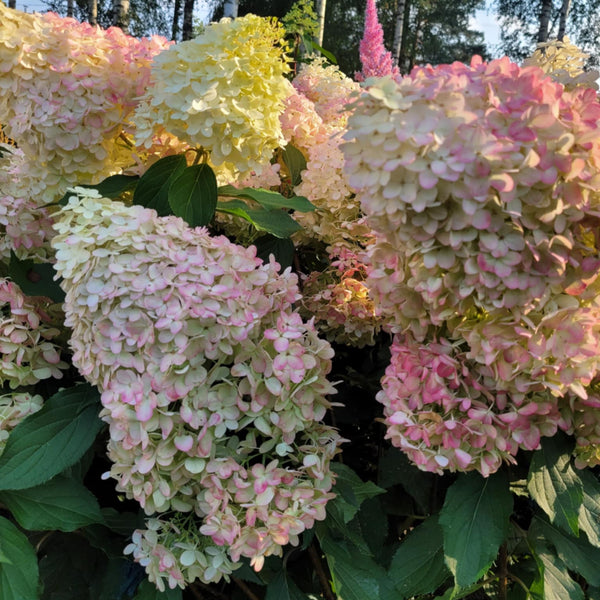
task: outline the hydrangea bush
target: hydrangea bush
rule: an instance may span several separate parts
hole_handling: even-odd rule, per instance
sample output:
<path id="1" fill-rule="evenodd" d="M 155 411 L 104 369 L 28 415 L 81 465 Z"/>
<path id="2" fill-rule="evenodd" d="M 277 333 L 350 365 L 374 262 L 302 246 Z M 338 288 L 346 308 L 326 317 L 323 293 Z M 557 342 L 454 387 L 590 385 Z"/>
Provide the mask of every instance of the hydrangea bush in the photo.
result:
<path id="1" fill-rule="evenodd" d="M 582 54 L 567 41 L 542 45 L 523 66 L 507 59 L 419 67 L 401 77 L 385 47 L 375 2 L 368 0 L 360 54 L 364 69 L 352 79 L 320 57 L 299 57 L 278 21 L 250 15 L 209 25 L 197 38 L 176 45 L 159 38 L 139 40 L 56 16 L 23 13 L 0 7 L 0 253 L 0 381 L 0 600 L 210 598 L 239 600 L 542 599 L 592 600 L 598 597 L 600 548 L 600 308 L 599 299 L 600 103 Z"/>

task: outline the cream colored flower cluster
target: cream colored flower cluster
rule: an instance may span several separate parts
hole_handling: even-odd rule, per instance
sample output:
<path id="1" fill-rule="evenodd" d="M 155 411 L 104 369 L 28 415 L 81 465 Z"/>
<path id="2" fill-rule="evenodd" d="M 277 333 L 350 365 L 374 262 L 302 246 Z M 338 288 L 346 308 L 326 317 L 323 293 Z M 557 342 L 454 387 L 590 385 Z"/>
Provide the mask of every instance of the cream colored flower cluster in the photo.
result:
<path id="1" fill-rule="evenodd" d="M 562 41 L 556 40 L 538 44 L 532 56 L 524 61 L 524 66 L 537 66 L 556 81 L 564 85 L 568 91 L 580 86 L 598 90 L 597 80 L 600 76 L 599 72 L 594 69 L 584 70 L 589 57 L 576 46 L 570 42 L 569 38 L 565 37 Z"/>
<path id="2" fill-rule="evenodd" d="M 333 354 L 330 344 L 319 338 L 312 322 L 305 323 L 291 306 L 299 298 L 295 276 L 288 270 L 278 275 L 278 265 L 257 259 L 255 247 L 243 248 L 222 237 L 212 237 L 205 228 L 189 229 L 180 218 L 159 218 L 154 211 L 97 197 L 88 190 L 76 189 L 55 227 L 56 266 L 66 292 L 66 324 L 72 328 L 73 362 L 84 376 L 102 391 L 103 417 L 110 425 L 109 454 L 114 463 L 109 474 L 118 481 L 118 489 L 140 502 L 147 514 L 168 522 L 170 510 L 195 514 L 197 527 L 236 562 L 245 555 L 258 570 L 268 554 L 281 554 L 282 545 L 298 542 L 298 535 L 323 517 L 333 481 L 329 467 L 340 438 L 330 427 L 319 424 L 330 404 L 325 396 L 335 391 L 326 378 Z M 203 575 L 206 561 L 199 558 L 193 570 L 189 552 L 173 567 L 171 553 L 165 563 L 148 558 L 145 532 L 134 539 L 134 555 L 151 562 L 151 574 L 160 571 L 171 586 L 172 567 L 211 581 L 230 572 L 227 560 L 217 574 Z"/>
<path id="3" fill-rule="evenodd" d="M 32 257 L 46 259 L 48 255 L 49 215 L 45 206 L 60 199 L 70 185 L 98 182 L 133 162 L 131 149 L 120 137 L 138 97 L 149 83 L 151 58 L 169 44 L 163 37 L 140 40 L 127 36 L 118 28 L 104 30 L 50 13 L 44 15 L 23 13 L 0 4 L 0 118 L 5 133 L 17 143 L 19 151 L 0 159 L 0 223 L 7 231 L 2 243 L 3 255 L 13 249 L 21 258 Z"/>
<path id="4" fill-rule="evenodd" d="M 284 144 L 279 117 L 284 108 L 283 101 L 290 91 L 290 84 L 284 76 L 289 70 L 284 54 L 283 29 L 276 21 L 251 15 L 247 15 L 234 20 L 224 19 L 218 23 L 212 23 L 197 38 L 174 45 L 155 59 L 152 69 L 152 85 L 142 98 L 133 118 L 136 128 L 136 141 L 141 146 L 150 147 L 158 125 L 193 147 L 202 147 L 210 153 L 211 164 L 222 165 L 243 176 L 253 171 L 260 172 L 262 166 L 269 163 L 274 150 Z"/>

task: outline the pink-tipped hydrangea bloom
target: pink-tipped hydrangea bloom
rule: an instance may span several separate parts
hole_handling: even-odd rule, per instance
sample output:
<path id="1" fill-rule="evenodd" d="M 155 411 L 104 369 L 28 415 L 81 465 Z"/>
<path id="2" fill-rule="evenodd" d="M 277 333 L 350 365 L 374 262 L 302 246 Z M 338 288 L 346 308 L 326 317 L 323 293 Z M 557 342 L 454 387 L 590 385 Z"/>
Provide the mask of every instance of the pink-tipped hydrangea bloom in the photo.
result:
<path id="1" fill-rule="evenodd" d="M 114 462 L 109 475 L 117 480 L 117 488 L 138 501 L 149 515 L 174 510 L 197 514 L 200 531 L 226 550 L 233 562 L 246 555 L 258 569 L 267 555 L 280 553 L 285 543 L 297 543 L 299 533 L 323 518 L 333 481 L 329 465 L 340 441 L 337 432 L 320 424 L 330 403 L 325 396 L 335 391 L 326 378 L 333 354 L 330 344 L 319 338 L 312 322 L 305 323 L 291 306 L 298 299 L 297 278 L 288 269 L 279 275 L 277 263 L 258 260 L 255 247 L 243 248 L 222 237 L 212 237 L 205 228 L 190 229 L 180 218 L 159 218 L 153 210 L 103 199 L 88 190 L 76 189 L 55 226 L 56 269 L 66 292 L 66 324 L 72 328 L 73 362 L 82 374 L 102 391 L 103 417 L 110 425 L 109 455 Z M 272 467 L 267 478 L 256 464 L 265 460 Z M 176 576 L 167 583 L 183 584 Z M 136 552 L 143 554 L 141 537 Z"/>

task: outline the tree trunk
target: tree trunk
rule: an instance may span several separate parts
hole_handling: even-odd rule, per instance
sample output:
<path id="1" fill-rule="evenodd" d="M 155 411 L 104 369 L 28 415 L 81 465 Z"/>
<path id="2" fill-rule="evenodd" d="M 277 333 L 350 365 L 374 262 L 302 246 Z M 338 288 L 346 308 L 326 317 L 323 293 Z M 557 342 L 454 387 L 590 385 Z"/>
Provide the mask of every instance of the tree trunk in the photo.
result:
<path id="1" fill-rule="evenodd" d="M 422 44 L 423 34 L 423 29 L 426 23 L 422 15 L 421 9 L 419 9 L 416 20 L 412 47 L 407 62 L 407 66 L 406 73 L 410 72 L 416 63 L 419 50 Z"/>
<path id="2" fill-rule="evenodd" d="M 74 0 L 67 0 L 67 11 L 66 16 L 72 18 L 73 18 L 74 14 Z"/>
<path id="3" fill-rule="evenodd" d="M 223 16 L 234 19 L 238 17 L 239 4 L 239 0 L 225 0 L 223 7 Z"/>
<path id="4" fill-rule="evenodd" d="M 398 64 L 401 74 L 406 74 L 408 71 L 408 55 L 409 53 L 408 48 L 409 38 L 410 18 L 411 14 L 412 0 L 403 0 L 404 2 L 403 27 L 398 59 Z"/>
<path id="5" fill-rule="evenodd" d="M 567 20 L 571 4 L 571 0 L 563 0 L 560 13 L 560 19 L 558 33 L 558 40 L 562 41 L 565 36 Z"/>
<path id="6" fill-rule="evenodd" d="M 182 40 L 187 40 L 192 39 L 193 35 L 193 18 L 194 6 L 195 0 L 185 0 L 184 3 L 183 19 L 182 36 Z"/>
<path id="7" fill-rule="evenodd" d="M 113 0 L 113 25 L 121 28 L 124 32 L 128 32 L 129 18 L 129 0 Z"/>
<path id="8" fill-rule="evenodd" d="M 93 26 L 97 26 L 97 15 L 98 9 L 97 0 L 88 0 L 88 22 Z"/>
<path id="9" fill-rule="evenodd" d="M 396 0 L 395 21 L 394 37 L 393 40 L 392 55 L 393 59 L 398 66 L 400 63 L 400 54 L 402 43 L 404 24 L 404 16 L 406 0 Z"/>
<path id="10" fill-rule="evenodd" d="M 540 15 L 540 26 L 537 39 L 537 43 L 543 43 L 548 40 L 549 32 L 549 26 L 552 8 L 552 0 L 543 0 Z"/>
<path id="11" fill-rule="evenodd" d="M 177 41 L 177 37 L 179 34 L 179 24 L 181 16 L 181 10 L 182 6 L 181 4 L 181 0 L 175 0 L 174 11 L 172 25 L 172 35 L 171 39 L 174 41 Z"/>
<path id="12" fill-rule="evenodd" d="M 323 45 L 324 28 L 325 22 L 326 4 L 326 0 L 317 0 L 317 8 L 318 26 L 318 30 L 316 35 L 314 38 L 314 42 L 318 45 L 322 47 Z"/>

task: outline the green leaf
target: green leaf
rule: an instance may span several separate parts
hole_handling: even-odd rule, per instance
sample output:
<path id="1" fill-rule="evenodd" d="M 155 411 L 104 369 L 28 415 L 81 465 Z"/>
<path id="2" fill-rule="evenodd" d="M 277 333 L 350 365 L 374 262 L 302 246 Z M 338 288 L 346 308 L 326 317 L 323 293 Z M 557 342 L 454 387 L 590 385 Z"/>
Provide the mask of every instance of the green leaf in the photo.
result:
<path id="1" fill-rule="evenodd" d="M 101 511 L 105 525 L 112 531 L 118 534 L 126 537 L 130 536 L 134 529 L 144 529 L 145 519 L 141 509 L 139 513 L 126 512 L 117 512 L 114 508 L 106 507 L 101 509 Z"/>
<path id="2" fill-rule="evenodd" d="M 148 168 L 139 180 L 133 196 L 133 203 L 139 205 L 156 210 L 159 216 L 167 216 L 173 214 L 169 202 L 169 189 L 174 180 L 179 177 L 187 166 L 185 155 L 175 155 L 162 158 Z"/>
<path id="3" fill-rule="evenodd" d="M 528 479 L 528 489 L 532 497 L 548 516 L 551 521 L 567 531 L 572 531 L 577 536 L 579 532 L 579 514 L 583 499 L 583 485 L 579 476 L 570 463 L 572 446 L 566 442 L 564 436 L 555 436 L 542 440 L 541 449 L 534 453 L 531 461 Z"/>
<path id="4" fill-rule="evenodd" d="M 160 592 L 155 585 L 147 580 L 143 580 L 139 586 L 133 600 L 182 600 L 182 592 L 180 588 L 171 589 L 167 588 L 164 592 Z"/>
<path id="5" fill-rule="evenodd" d="M 344 522 L 347 523 L 354 518 L 364 500 L 386 492 L 371 481 L 363 482 L 357 474 L 348 466 L 338 462 L 330 464 L 332 469 L 336 475 L 336 483 L 332 491 L 338 495 L 332 502 L 339 507 L 342 513 Z"/>
<path id="6" fill-rule="evenodd" d="M 254 201 L 266 209 L 282 209 L 295 210 L 301 212 L 311 212 L 316 210 L 316 206 L 303 196 L 295 196 L 288 198 L 277 192 L 260 188 L 245 188 L 239 189 L 229 185 L 219 187 L 218 191 L 219 195 L 224 196 L 238 198 L 246 198 Z"/>
<path id="7" fill-rule="evenodd" d="M 80 187 L 95 189 L 99 192 L 102 197 L 112 199 L 118 198 L 120 196 L 125 192 L 134 189 L 140 179 L 140 177 L 136 175 L 131 176 L 129 175 L 118 174 L 116 175 L 110 176 L 99 183 L 95 185 L 84 185 Z"/>
<path id="8" fill-rule="evenodd" d="M 317 526 L 317 535 L 321 548 L 325 555 L 332 577 L 338 600 L 398 600 L 398 595 L 388 575 L 384 569 L 369 557 L 357 552 L 353 545 L 332 537 L 326 525 L 320 522 Z"/>
<path id="9" fill-rule="evenodd" d="M 445 558 L 447 564 L 459 586 L 466 587 L 477 581 L 487 570 L 496 557 L 499 547 L 506 538 L 509 527 L 509 518 L 512 512 L 513 501 L 507 480 L 503 473 L 499 472 L 485 479 L 478 473 L 461 474 L 448 490 L 439 520 L 443 530 Z"/>
<path id="10" fill-rule="evenodd" d="M 280 570 L 271 582 L 267 585 L 265 600 L 308 600 L 308 596 L 298 588 L 294 581 L 290 578 L 285 570 Z"/>
<path id="11" fill-rule="evenodd" d="M 307 162 L 302 152 L 297 148 L 291 144 L 287 144 L 283 150 L 282 149 L 281 157 L 290 175 L 292 186 L 299 186 L 302 180 L 301 174 L 307 167 Z"/>
<path id="12" fill-rule="evenodd" d="M 302 229 L 300 225 L 286 212 L 280 209 L 267 210 L 263 208 L 249 208 L 247 204 L 241 200 L 230 200 L 223 202 L 218 202 L 216 209 L 220 211 L 240 217 L 253 224 L 256 229 L 260 231 L 264 231 L 279 238 L 289 238 L 293 233 Z"/>
<path id="13" fill-rule="evenodd" d="M 571 571 L 581 574 L 591 585 L 600 585 L 600 571 L 597 567 L 600 563 L 600 549 L 593 547 L 582 534 L 577 538 L 539 517 L 535 517 L 534 523 L 535 527 L 529 528 L 532 534 L 541 536 L 555 547 L 558 556 Z"/>
<path id="14" fill-rule="evenodd" d="M 87 488 L 77 481 L 58 476 L 44 484 L 30 488 L 18 490 L 0 492 L 0 502 L 4 503 L 22 527 L 29 530 L 49 530 L 72 531 L 89 524 L 102 522 L 103 518 L 96 498 Z"/>
<path id="15" fill-rule="evenodd" d="M 217 204 L 217 186 L 216 177 L 212 169 L 207 164 L 198 164 L 185 168 L 178 177 L 174 178 L 169 188 L 168 195 L 168 202 L 173 214 L 184 219 L 191 227 L 206 226 L 212 221 Z"/>
<path id="16" fill-rule="evenodd" d="M 583 501 L 580 507 L 579 518 L 579 526 L 586 534 L 591 544 L 600 548 L 600 484 L 593 473 L 586 469 L 577 472 L 583 484 Z"/>
<path id="17" fill-rule="evenodd" d="M 275 259 L 279 264 L 282 270 L 292 266 L 295 252 L 295 247 L 292 241 L 288 238 L 278 238 L 270 234 L 266 234 L 257 239 L 254 243 L 257 249 L 257 256 L 263 260 L 263 262 L 268 263 L 270 259 L 272 253 Z"/>
<path id="18" fill-rule="evenodd" d="M 91 546 L 82 536 L 74 534 L 56 533 L 51 536 L 50 543 L 43 545 L 44 555 L 40 561 L 40 576 L 43 586 L 42 600 L 100 600 L 90 592 L 98 577 L 103 575 L 109 562 L 104 554 Z"/>
<path id="19" fill-rule="evenodd" d="M 390 577 L 399 591 L 406 598 L 413 596 L 432 593 L 446 581 L 450 575 L 444 560 L 443 532 L 436 515 L 427 519 L 410 533 L 402 543 L 394 555 L 389 571 Z"/>
<path id="20" fill-rule="evenodd" d="M 390 554 L 384 543 L 388 534 L 388 517 L 383 505 L 380 497 L 375 497 L 364 500 L 357 515 L 354 520 L 359 520 L 360 528 L 372 554 L 380 564 L 384 563 L 388 565 Z"/>
<path id="21" fill-rule="evenodd" d="M 0 563 L 0 600 L 38 600 L 39 596 L 38 589 L 38 565 L 35 551 L 25 536 L 7 519 L 0 517 L 0 552 L 2 559 Z"/>
<path id="22" fill-rule="evenodd" d="M 32 260 L 20 260 L 11 250 L 11 255 L 8 272 L 9 276 L 15 283 L 19 285 L 25 294 L 31 296 L 45 296 L 57 303 L 64 303 L 65 295 L 58 282 L 54 280 L 56 273 L 52 265 L 48 263 L 36 263 Z"/>
<path id="23" fill-rule="evenodd" d="M 539 568 L 541 577 L 532 584 L 530 590 L 534 598 L 542 598 L 545 600 L 584 600 L 584 595 L 583 591 L 579 585 L 571 579 L 564 564 L 556 557 L 544 550 L 535 553 L 535 557 Z"/>
<path id="24" fill-rule="evenodd" d="M 97 417 L 100 410 L 98 391 L 89 384 L 82 384 L 77 386 L 60 391 L 47 400 L 41 410 L 27 417 L 12 431 L 0 460 L 0 490 L 18 490 L 36 486 L 47 481 L 68 467 L 76 463 L 91 445 L 104 423 Z"/>

